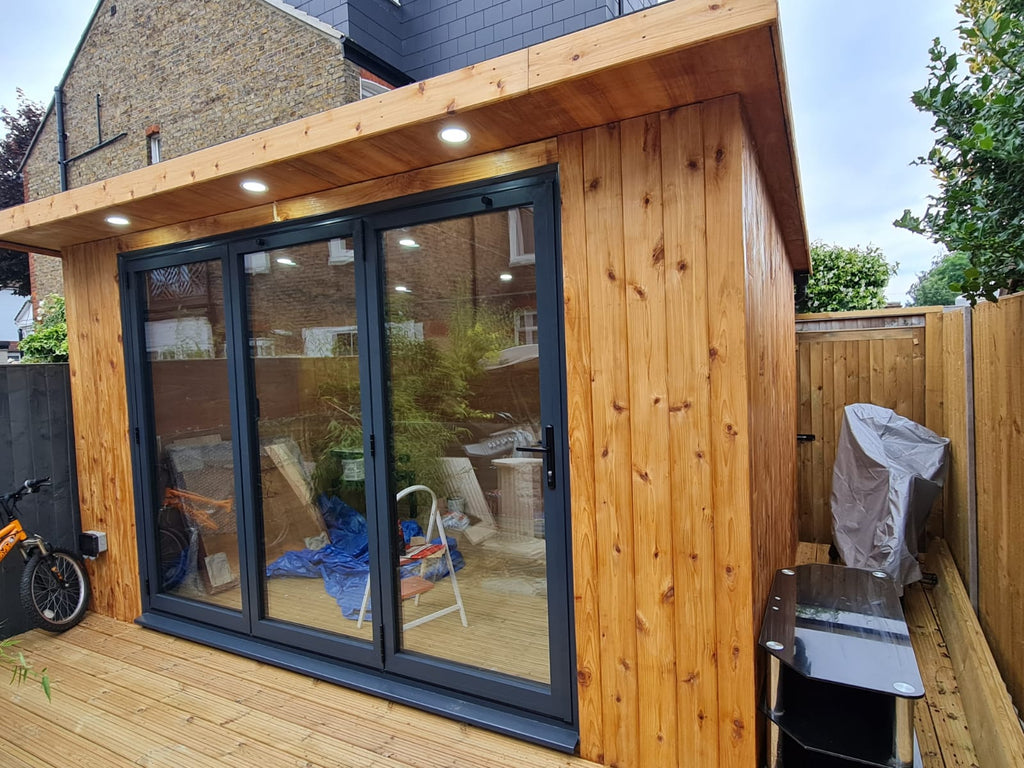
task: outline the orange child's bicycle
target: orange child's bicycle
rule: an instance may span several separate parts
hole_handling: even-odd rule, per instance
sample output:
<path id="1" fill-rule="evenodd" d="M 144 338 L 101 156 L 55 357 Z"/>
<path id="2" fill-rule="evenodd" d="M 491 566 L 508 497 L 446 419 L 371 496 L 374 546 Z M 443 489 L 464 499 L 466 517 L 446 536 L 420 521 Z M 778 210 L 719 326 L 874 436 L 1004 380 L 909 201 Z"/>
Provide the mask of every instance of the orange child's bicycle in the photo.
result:
<path id="1" fill-rule="evenodd" d="M 21 604 L 38 627 L 53 632 L 63 632 L 79 623 L 87 610 L 90 594 L 90 586 L 87 573 L 79 556 L 69 550 L 50 546 L 41 536 L 27 534 L 18 517 L 17 503 L 24 495 L 38 492 L 41 487 L 49 484 L 49 477 L 25 481 L 21 487 L 0 497 L 0 508 L 4 517 L 0 520 L 0 562 L 18 546 L 25 562 L 20 587 Z"/>

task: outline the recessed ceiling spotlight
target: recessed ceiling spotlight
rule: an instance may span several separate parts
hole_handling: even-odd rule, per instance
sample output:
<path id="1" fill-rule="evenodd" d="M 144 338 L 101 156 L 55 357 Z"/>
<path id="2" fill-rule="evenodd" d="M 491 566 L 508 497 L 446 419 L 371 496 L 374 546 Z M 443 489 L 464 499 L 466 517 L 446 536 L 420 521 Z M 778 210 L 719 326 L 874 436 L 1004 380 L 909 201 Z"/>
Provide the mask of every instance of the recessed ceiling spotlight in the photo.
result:
<path id="1" fill-rule="evenodd" d="M 471 135 L 464 129 L 453 125 L 442 130 L 439 135 L 440 139 L 445 142 L 451 144 L 461 144 L 467 142 Z"/>
<path id="2" fill-rule="evenodd" d="M 130 220 L 124 216 L 118 215 L 108 215 L 105 220 L 108 224 L 119 226 L 125 226 L 130 224 Z"/>
<path id="3" fill-rule="evenodd" d="M 418 243 L 413 239 L 408 237 L 398 240 L 399 245 L 410 248 L 416 248 L 420 247 Z"/>
<path id="4" fill-rule="evenodd" d="M 406 286 L 402 285 L 398 285 L 394 287 L 396 292 L 405 293 L 411 293 L 411 289 Z"/>
<path id="5" fill-rule="evenodd" d="M 268 191 L 268 186 L 264 183 L 257 180 L 243 180 L 240 185 L 244 190 L 255 193 L 262 193 Z"/>
<path id="6" fill-rule="evenodd" d="M 501 273 L 499 277 L 500 277 L 500 280 L 504 282 L 508 282 L 512 280 L 513 276 L 509 273 Z"/>

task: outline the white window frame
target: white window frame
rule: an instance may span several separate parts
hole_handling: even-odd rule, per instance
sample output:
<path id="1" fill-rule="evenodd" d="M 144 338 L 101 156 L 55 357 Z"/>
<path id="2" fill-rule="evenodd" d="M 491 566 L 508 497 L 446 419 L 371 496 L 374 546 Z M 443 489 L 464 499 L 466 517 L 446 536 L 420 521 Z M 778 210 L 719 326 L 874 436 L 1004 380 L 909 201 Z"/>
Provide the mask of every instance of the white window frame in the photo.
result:
<path id="1" fill-rule="evenodd" d="M 513 208 L 508 211 L 509 231 L 509 242 L 510 254 L 509 267 L 526 266 L 535 264 L 535 252 L 525 252 L 526 239 L 523 232 L 522 217 L 519 208 Z"/>

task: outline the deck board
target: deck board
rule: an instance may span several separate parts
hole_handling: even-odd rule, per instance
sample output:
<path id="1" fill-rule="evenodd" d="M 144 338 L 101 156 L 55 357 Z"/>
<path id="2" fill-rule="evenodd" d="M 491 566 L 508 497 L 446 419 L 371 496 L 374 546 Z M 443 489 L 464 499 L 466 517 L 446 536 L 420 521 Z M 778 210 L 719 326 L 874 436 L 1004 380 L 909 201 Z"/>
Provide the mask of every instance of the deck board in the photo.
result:
<path id="1" fill-rule="evenodd" d="M 83 624 L 58 637 L 35 631 L 21 636 L 21 647 L 38 668 L 46 667 L 53 684 L 52 704 L 34 684 L 0 689 L 0 721 L 14 724 L 0 741 L 4 757 L 14 767 L 50 768 L 134 765 L 171 766 L 276 766 L 384 768 L 517 767 L 525 764 L 542 768 L 594 768 L 595 764 L 237 656 L 90 613 Z"/>
<path id="2" fill-rule="evenodd" d="M 140 765 L 161 766 L 278 766 L 378 768 L 509 768 L 527 765 L 543 768 L 595 768 L 595 763 L 558 753 L 268 665 L 91 613 L 81 625 L 57 637 L 36 630 L 21 636 L 21 647 L 38 668 L 46 667 L 53 684 L 52 704 L 35 684 L 0 688 L 0 721 L 10 724 L 0 740 L 4 768 L 49 768 Z M 926 691 L 925 702 L 916 708 L 916 726 L 925 768 L 969 768 L 978 764 L 956 682 L 929 591 L 913 584 L 908 590 L 903 604 Z M 827 548 L 801 545 L 800 562 L 827 562 Z"/>

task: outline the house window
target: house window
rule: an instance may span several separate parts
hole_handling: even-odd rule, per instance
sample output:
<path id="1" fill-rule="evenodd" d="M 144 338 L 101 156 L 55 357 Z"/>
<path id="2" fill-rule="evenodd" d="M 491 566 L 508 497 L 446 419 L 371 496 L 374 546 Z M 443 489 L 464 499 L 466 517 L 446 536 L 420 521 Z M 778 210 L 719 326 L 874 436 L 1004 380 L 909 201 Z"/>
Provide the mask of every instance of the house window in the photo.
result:
<path id="1" fill-rule="evenodd" d="M 536 309 L 522 309 L 515 312 L 515 333 L 517 345 L 535 344 L 538 343 L 538 317 Z"/>
<path id="2" fill-rule="evenodd" d="M 534 216 L 532 207 L 510 209 L 508 212 L 510 256 L 509 265 L 513 267 L 533 265 L 535 261 Z"/>
<path id="3" fill-rule="evenodd" d="M 148 158 L 149 164 L 154 164 L 161 161 L 161 138 L 159 132 L 155 132 L 148 136 Z"/>
<path id="4" fill-rule="evenodd" d="M 349 238 L 333 238 L 328 243 L 328 264 L 333 265 L 344 265 L 353 263 L 355 250 L 351 247 L 353 241 Z"/>
<path id="5" fill-rule="evenodd" d="M 360 98 L 363 99 L 380 95 L 388 92 L 392 89 L 385 85 L 365 78 L 360 78 Z"/>

